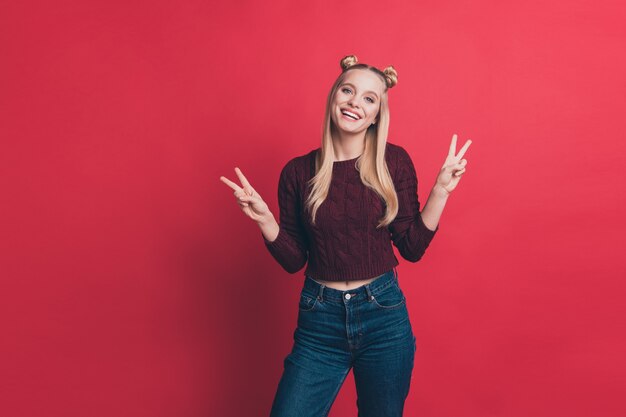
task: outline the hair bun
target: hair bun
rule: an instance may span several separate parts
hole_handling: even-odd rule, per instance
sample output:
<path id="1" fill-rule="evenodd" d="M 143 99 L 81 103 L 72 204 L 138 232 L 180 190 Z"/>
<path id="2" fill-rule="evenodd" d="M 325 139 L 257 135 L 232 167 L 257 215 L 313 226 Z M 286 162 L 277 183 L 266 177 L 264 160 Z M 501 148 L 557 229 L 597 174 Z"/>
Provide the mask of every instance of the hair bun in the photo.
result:
<path id="1" fill-rule="evenodd" d="M 358 58 L 354 55 L 348 55 L 341 59 L 340 64 L 341 67 L 344 72 L 347 68 L 348 68 L 358 63 Z"/>
<path id="2" fill-rule="evenodd" d="M 390 88 L 394 87 L 397 83 L 397 73 L 394 67 L 390 65 L 383 70 L 386 79 L 387 87 Z"/>

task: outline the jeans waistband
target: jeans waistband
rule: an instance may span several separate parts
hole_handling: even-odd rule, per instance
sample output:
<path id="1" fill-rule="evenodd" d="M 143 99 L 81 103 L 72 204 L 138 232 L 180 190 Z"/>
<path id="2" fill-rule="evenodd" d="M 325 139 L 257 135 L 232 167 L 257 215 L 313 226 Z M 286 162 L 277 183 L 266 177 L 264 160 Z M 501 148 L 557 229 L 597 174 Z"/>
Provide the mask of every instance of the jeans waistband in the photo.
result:
<path id="1" fill-rule="evenodd" d="M 351 299 L 352 297 L 367 299 L 380 293 L 390 286 L 397 282 L 397 270 L 394 268 L 369 283 L 350 290 L 339 290 L 328 287 L 324 284 L 317 282 L 306 274 L 303 291 L 313 296 L 317 297 L 318 300 L 322 301 L 326 299 L 338 301 L 342 301 L 346 294 L 350 294 Z"/>

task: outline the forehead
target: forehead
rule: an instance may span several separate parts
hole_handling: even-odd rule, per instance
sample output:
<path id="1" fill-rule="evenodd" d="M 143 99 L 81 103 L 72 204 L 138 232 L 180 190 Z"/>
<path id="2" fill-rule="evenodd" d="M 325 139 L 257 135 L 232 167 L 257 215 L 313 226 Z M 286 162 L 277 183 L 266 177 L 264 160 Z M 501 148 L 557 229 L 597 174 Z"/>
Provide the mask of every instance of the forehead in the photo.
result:
<path id="1" fill-rule="evenodd" d="M 384 92 L 384 83 L 380 76 L 369 70 L 361 69 L 355 69 L 347 72 L 341 84 L 349 83 L 355 86 L 356 89 L 362 91 L 372 91 L 380 95 Z"/>

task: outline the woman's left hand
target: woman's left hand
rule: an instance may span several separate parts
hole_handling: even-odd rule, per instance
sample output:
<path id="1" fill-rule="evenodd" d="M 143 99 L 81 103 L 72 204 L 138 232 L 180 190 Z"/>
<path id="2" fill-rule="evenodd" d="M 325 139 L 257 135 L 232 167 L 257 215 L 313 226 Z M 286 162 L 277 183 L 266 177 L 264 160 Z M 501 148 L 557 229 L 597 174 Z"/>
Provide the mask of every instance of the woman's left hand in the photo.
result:
<path id="1" fill-rule="evenodd" d="M 456 145 L 457 135 L 454 134 L 450 145 L 449 152 L 438 176 L 436 180 L 435 187 L 441 189 L 447 196 L 455 189 L 466 169 L 467 160 L 462 158 L 472 142 L 471 140 L 467 140 L 456 156 Z"/>

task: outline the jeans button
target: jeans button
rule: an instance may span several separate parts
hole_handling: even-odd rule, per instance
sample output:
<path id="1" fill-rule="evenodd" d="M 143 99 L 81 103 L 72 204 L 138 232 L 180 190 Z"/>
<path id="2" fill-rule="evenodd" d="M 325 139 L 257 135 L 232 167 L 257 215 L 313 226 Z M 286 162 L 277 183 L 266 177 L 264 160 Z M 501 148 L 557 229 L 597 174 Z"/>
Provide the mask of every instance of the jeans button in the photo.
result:
<path id="1" fill-rule="evenodd" d="M 351 294 L 348 293 L 346 294 L 345 295 L 346 300 L 349 300 L 351 298 Z"/>

